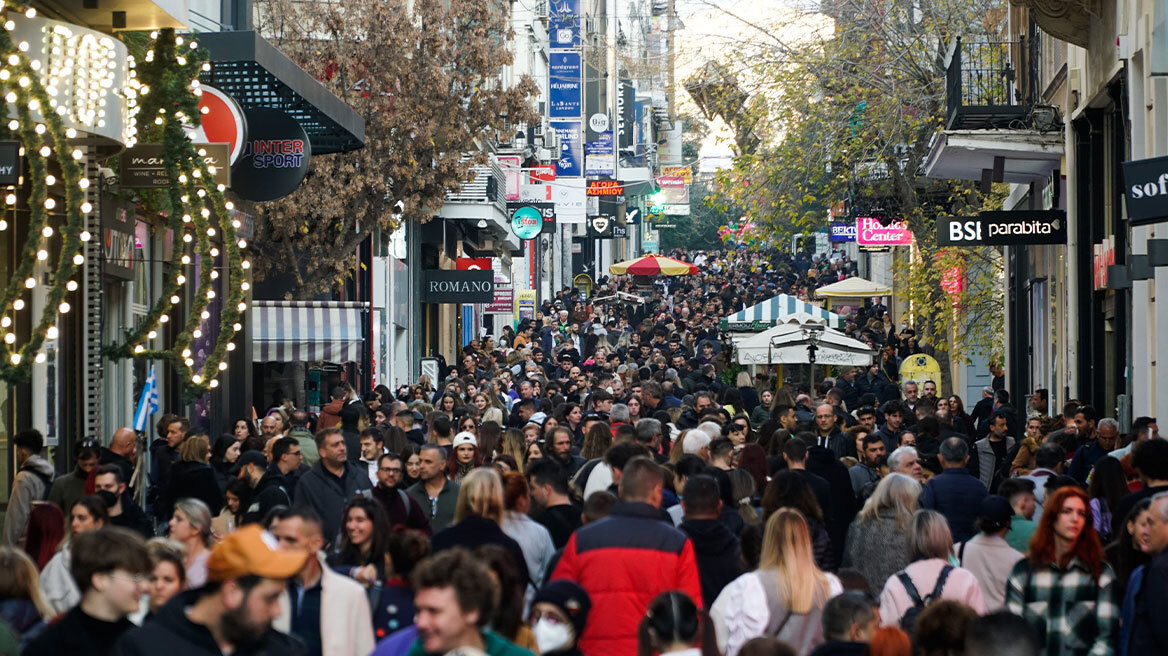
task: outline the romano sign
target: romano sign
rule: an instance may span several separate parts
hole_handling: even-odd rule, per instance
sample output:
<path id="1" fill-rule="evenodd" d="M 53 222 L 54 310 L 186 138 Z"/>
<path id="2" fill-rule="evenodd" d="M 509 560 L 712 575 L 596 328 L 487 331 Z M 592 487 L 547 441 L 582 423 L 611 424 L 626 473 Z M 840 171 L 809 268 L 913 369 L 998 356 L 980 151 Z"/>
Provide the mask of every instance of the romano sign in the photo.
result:
<path id="1" fill-rule="evenodd" d="M 1037 211 L 1005 211 L 983 212 L 974 217 L 941 217 L 937 219 L 936 233 L 938 246 L 947 247 L 1004 245 L 1008 246 L 1031 245 L 1065 245 L 1067 240 L 1065 212 L 1061 210 Z"/>
<path id="2" fill-rule="evenodd" d="M 489 270 L 424 270 L 422 284 L 422 302 L 434 304 L 451 303 L 459 304 L 466 303 L 491 303 L 494 299 L 494 272 Z"/>
<path id="3" fill-rule="evenodd" d="M 1125 183 L 1124 193 L 1129 220 L 1133 225 L 1168 220 L 1168 156 L 1126 162 L 1122 164 Z"/>

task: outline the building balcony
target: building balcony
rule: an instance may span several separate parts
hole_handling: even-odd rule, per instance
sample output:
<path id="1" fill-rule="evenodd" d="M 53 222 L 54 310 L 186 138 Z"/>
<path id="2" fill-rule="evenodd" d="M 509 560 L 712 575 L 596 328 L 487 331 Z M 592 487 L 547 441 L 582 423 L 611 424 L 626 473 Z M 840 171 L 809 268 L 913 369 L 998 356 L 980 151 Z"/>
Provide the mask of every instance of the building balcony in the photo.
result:
<path id="1" fill-rule="evenodd" d="M 1046 177 L 1059 167 L 1063 152 L 1062 120 L 1057 108 L 1042 104 L 1039 58 L 1039 31 L 1031 30 L 1028 35 L 1012 40 L 977 37 L 957 38 L 950 47 L 947 56 L 945 129 L 934 135 L 924 166 L 925 175 L 930 178 L 977 180 L 987 189 L 993 182 L 1026 183 Z"/>
<path id="2" fill-rule="evenodd" d="M 1039 42 L 1036 30 L 1030 37 L 1021 37 L 1016 40 L 1004 40 L 978 36 L 958 37 L 950 46 L 946 71 L 946 130 L 1010 129 L 1029 129 L 1044 116 L 1034 113 L 1040 99 L 1039 76 Z"/>

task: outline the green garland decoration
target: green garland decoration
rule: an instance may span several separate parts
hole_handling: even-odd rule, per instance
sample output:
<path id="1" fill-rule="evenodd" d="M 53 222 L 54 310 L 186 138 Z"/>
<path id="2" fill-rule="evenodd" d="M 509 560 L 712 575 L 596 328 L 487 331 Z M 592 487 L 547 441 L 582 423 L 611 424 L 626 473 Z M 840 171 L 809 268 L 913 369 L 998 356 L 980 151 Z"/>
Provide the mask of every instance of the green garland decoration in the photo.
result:
<path id="1" fill-rule="evenodd" d="M 218 386 L 218 375 L 227 368 L 227 353 L 236 347 L 231 340 L 242 327 L 238 319 L 246 309 L 245 294 L 249 286 L 244 272 L 250 265 L 241 255 L 242 241 L 237 240 L 238 221 L 228 221 L 231 204 L 225 200 L 221 187 L 213 183 L 213 172 L 205 165 L 202 151 L 187 138 L 183 127 L 198 119 L 198 75 L 207 60 L 205 51 L 198 50 L 196 42 L 187 42 L 170 28 L 158 31 L 143 62 L 131 61 L 131 87 L 136 89 L 137 100 L 131 102 L 132 125 L 139 126 L 145 139 L 161 138 L 169 183 L 166 192 L 170 208 L 168 226 L 183 241 L 176 245 L 172 269 L 162 294 L 139 326 L 126 332 L 123 344 L 106 346 L 103 353 L 112 358 L 164 359 L 185 377 L 184 399 L 188 402 Z M 210 240 L 220 232 L 224 252 L 227 298 L 223 300 L 215 348 L 208 354 L 198 371 L 191 346 L 203 334 L 211 300 L 217 296 L 215 262 L 220 253 Z M 162 325 L 170 320 L 170 312 L 181 302 L 180 289 L 187 283 L 185 271 L 195 260 L 185 249 L 188 243 L 200 261 L 199 280 L 186 321 L 170 349 L 151 347 Z M 211 215 L 219 218 L 218 228 L 210 224 Z"/>
<path id="2" fill-rule="evenodd" d="M 58 316 L 71 310 L 65 296 L 79 287 L 72 277 L 84 259 L 80 251 L 91 236 L 85 229 L 84 216 L 94 209 L 84 200 L 89 181 L 83 177 L 79 160 L 84 156 L 81 150 L 69 150 L 68 140 L 77 134 L 71 129 L 66 129 L 58 111 L 64 111 L 46 90 L 40 78 L 40 61 L 35 64 L 25 53 L 30 45 L 26 43 L 14 43 L 10 32 L 14 25 L 6 13 L 19 12 L 32 19 L 36 13 L 34 9 L 3 0 L 5 27 L 0 32 L 0 90 L 10 105 L 16 105 L 17 118 L 2 127 L 8 137 L 17 136 L 28 164 L 25 174 L 30 186 L 28 235 L 9 281 L 0 294 L 0 332 L 5 333 L 0 343 L 0 380 L 13 384 L 28 380 L 33 362 L 43 362 L 45 357 L 39 350 L 46 340 L 56 338 Z M 33 275 L 39 261 L 48 261 L 49 241 L 57 232 L 61 236 L 60 255 L 50 267 L 53 275 L 48 288 L 45 307 L 25 343 L 17 345 L 15 319 L 29 304 L 22 296 L 39 284 Z M 48 159 L 55 151 L 65 190 L 65 223 L 55 232 L 48 224 L 49 213 L 56 205 L 48 193 Z M 5 192 L 5 207 L 15 210 L 16 199 L 15 189 Z M 44 122 L 39 124 L 32 115 L 39 112 Z"/>

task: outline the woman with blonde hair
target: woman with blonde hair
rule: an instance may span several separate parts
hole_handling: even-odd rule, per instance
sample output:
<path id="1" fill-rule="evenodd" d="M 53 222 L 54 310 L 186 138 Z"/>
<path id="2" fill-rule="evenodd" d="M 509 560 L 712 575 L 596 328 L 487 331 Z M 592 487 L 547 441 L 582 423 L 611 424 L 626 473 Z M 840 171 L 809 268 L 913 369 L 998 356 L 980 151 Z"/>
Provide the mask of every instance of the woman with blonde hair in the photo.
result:
<path id="1" fill-rule="evenodd" d="M 807 523 L 800 512 L 792 508 L 781 508 L 771 515 L 766 524 L 759 567 L 756 571 L 744 574 L 726 586 L 710 608 L 710 616 L 714 624 L 719 650 L 727 656 L 736 656 L 743 644 L 752 638 L 764 635 L 774 636 L 794 646 L 798 654 L 807 654 L 824 641 L 822 626 L 822 610 L 830 598 L 842 592 L 842 585 L 835 576 L 820 569 L 815 562 Z"/>
<path id="2" fill-rule="evenodd" d="M 0 617 L 13 631 L 23 647 L 43 629 L 45 621 L 54 615 L 53 610 L 47 602 L 41 592 L 36 566 L 28 555 L 21 550 L 11 547 L 0 547 Z"/>
<path id="3" fill-rule="evenodd" d="M 501 446 L 499 450 L 500 453 L 514 458 L 516 463 L 523 463 L 526 457 L 527 445 L 526 438 L 523 432 L 517 429 L 509 428 L 504 431 Z"/>
<path id="4" fill-rule="evenodd" d="M 523 550 L 518 543 L 502 530 L 506 509 L 502 480 L 498 472 L 492 467 L 482 467 L 470 471 L 461 483 L 455 508 L 454 524 L 434 535 L 431 544 L 431 554 L 455 547 L 462 547 L 472 550 L 484 544 L 497 544 L 507 549 L 514 559 L 523 581 L 531 581 Z"/>
<path id="5" fill-rule="evenodd" d="M 894 574 L 910 563 L 905 535 L 918 503 L 921 487 L 915 479 L 904 474 L 892 473 L 882 479 L 848 528 L 842 563 L 843 567 L 857 570 L 869 581 L 872 587 L 878 589 Z"/>

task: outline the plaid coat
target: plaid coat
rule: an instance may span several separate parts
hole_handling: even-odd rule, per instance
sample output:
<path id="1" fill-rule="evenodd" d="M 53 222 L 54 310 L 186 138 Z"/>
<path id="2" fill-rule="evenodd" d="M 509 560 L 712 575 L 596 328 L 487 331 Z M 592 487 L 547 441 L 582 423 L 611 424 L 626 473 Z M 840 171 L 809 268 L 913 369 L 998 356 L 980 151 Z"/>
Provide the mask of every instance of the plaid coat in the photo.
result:
<path id="1" fill-rule="evenodd" d="M 1037 630 L 1043 652 L 1048 656 L 1112 656 L 1119 637 L 1120 608 L 1115 574 L 1106 563 L 1097 582 L 1093 577 L 1088 567 L 1076 557 L 1065 570 L 1054 564 L 1037 565 L 1028 559 L 1018 561 L 1008 578 L 1005 603 L 1006 609 L 1027 619 Z"/>

